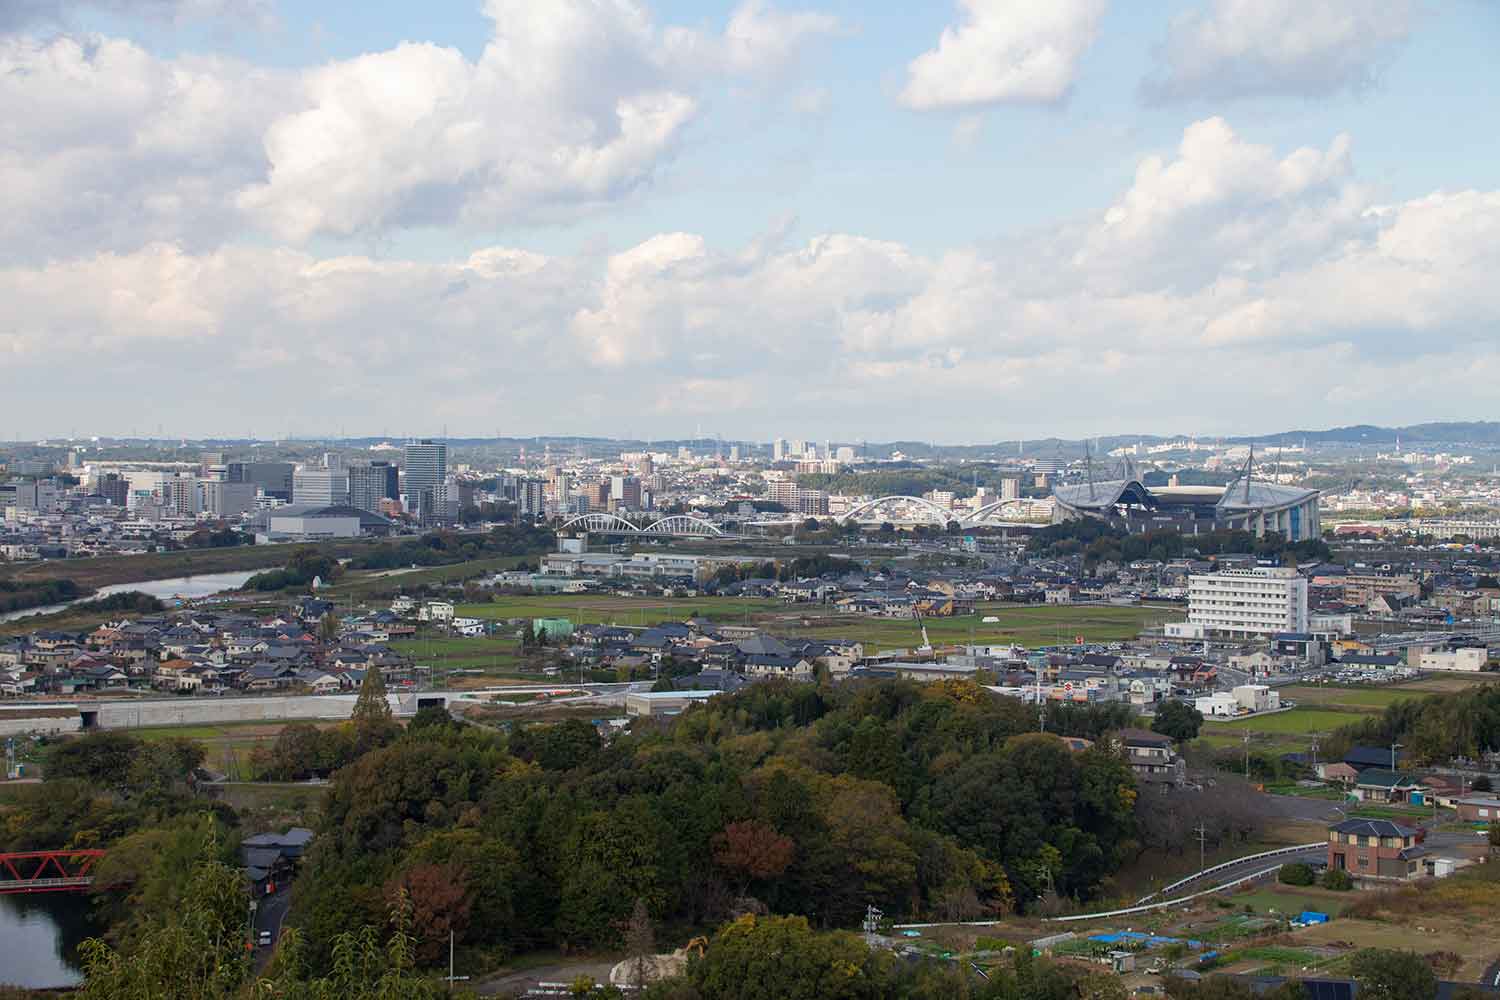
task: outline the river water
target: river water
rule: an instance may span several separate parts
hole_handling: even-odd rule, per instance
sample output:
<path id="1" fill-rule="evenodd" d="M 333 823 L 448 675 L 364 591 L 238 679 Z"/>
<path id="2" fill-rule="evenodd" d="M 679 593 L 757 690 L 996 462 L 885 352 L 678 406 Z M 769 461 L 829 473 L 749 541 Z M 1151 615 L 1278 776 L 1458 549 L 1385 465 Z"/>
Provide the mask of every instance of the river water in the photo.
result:
<path id="1" fill-rule="evenodd" d="M 73 986 L 81 980 L 77 949 L 83 940 L 100 932 L 91 918 L 91 902 L 87 895 L 68 892 L 0 896 L 0 984 L 36 989 Z"/>
<path id="2" fill-rule="evenodd" d="M 199 598 L 225 591 L 237 589 L 258 571 L 237 571 L 109 585 L 100 589 L 97 593 L 78 600 L 91 600 L 117 593 L 132 591 L 147 593 L 168 603 L 177 598 L 186 599 Z M 77 601 L 21 610 L 0 615 L 0 622 L 59 612 Z"/>

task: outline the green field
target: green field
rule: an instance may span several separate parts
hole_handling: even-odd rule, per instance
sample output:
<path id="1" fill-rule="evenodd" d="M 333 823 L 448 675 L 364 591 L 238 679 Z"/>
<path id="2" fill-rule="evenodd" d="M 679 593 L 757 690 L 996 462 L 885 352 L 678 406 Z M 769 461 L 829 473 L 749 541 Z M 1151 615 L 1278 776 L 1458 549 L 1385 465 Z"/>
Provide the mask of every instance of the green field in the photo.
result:
<path id="1" fill-rule="evenodd" d="M 1028 647 L 1072 644 L 1080 635 L 1088 642 L 1116 642 L 1134 638 L 1143 628 L 1170 616 L 1164 608 L 1066 605 L 1023 605 L 980 603 L 974 615 L 923 619 L 930 640 L 934 646 L 968 643 L 1014 643 Z M 844 638 L 856 640 L 875 650 L 920 646 L 921 632 L 915 621 L 834 615 L 815 606 L 792 605 L 786 609 L 794 615 L 805 607 L 812 609 L 780 628 L 771 627 L 771 631 L 809 638 Z M 983 617 L 998 617 L 998 623 L 983 623 Z"/>
<path id="2" fill-rule="evenodd" d="M 737 621 L 790 607 L 783 602 L 767 599 L 739 599 L 716 597 L 682 598 L 637 598 L 602 595 L 557 595 L 544 596 L 502 597 L 492 602 L 459 605 L 454 612 L 460 616 L 486 619 L 535 618 L 566 618 L 575 624 L 611 624 L 640 627 L 667 621 L 680 621 L 696 614 L 718 621 Z"/>
<path id="3" fill-rule="evenodd" d="M 1329 732 L 1359 719 L 1361 713 L 1300 707 L 1291 710 L 1252 718 L 1225 722 L 1206 722 L 1202 731 L 1204 736 L 1230 736 L 1237 741 L 1247 732 L 1272 735 L 1309 735 Z"/>
<path id="4" fill-rule="evenodd" d="M 1378 712 L 1397 701 L 1426 697 L 1430 692 L 1414 692 L 1393 687 L 1369 688 L 1358 688 L 1309 685 L 1296 685 L 1279 689 L 1283 701 L 1294 701 L 1300 706 L 1325 707 L 1362 712 Z"/>
<path id="5" fill-rule="evenodd" d="M 504 597 L 491 603 L 458 605 L 456 612 L 460 616 L 491 619 L 564 617 L 576 624 L 613 624 L 638 627 L 700 615 L 721 622 L 750 624 L 787 638 L 839 638 L 863 642 L 869 650 L 916 647 L 921 643 L 920 629 L 911 619 L 884 619 L 838 614 L 829 605 L 791 604 L 777 600 L 712 597 L 686 598 L 635 598 L 592 595 L 559 595 L 531 597 Z M 936 646 L 971 642 L 1018 643 L 1029 647 L 1071 643 L 1080 635 L 1090 642 L 1111 642 L 1133 638 L 1143 627 L 1171 616 L 1170 608 L 1063 605 L 1046 606 L 982 603 L 974 615 L 924 619 L 930 641 Z M 982 623 L 987 615 L 999 618 L 997 623 Z"/>

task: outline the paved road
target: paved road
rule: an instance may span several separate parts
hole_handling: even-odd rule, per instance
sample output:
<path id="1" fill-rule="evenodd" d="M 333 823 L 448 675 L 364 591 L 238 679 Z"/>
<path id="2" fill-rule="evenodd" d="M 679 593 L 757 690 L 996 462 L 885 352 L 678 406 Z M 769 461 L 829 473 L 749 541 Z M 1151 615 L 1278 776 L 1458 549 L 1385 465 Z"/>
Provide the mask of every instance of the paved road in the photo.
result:
<path id="1" fill-rule="evenodd" d="M 279 940 L 282 925 L 286 917 L 290 901 L 290 880 L 278 884 L 278 891 L 273 895 L 260 897 L 254 920 L 254 931 L 257 944 L 254 956 L 254 968 L 257 973 L 261 972 L 269 962 L 273 954 L 275 942 Z M 260 931 L 271 931 L 273 946 L 262 947 L 258 945 Z"/>

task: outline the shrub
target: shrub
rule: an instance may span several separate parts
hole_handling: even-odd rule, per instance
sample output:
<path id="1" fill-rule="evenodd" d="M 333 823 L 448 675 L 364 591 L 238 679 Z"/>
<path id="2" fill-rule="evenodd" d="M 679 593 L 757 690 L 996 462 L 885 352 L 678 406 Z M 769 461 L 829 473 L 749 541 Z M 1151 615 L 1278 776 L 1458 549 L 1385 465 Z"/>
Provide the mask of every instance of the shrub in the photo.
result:
<path id="1" fill-rule="evenodd" d="M 1324 888 L 1337 891 L 1348 891 L 1352 889 L 1354 884 L 1352 877 L 1346 871 L 1330 868 L 1324 873 L 1321 884 Z"/>
<path id="2" fill-rule="evenodd" d="M 1313 871 L 1307 864 L 1299 863 L 1289 863 L 1282 866 L 1278 875 L 1278 881 L 1284 884 L 1300 886 L 1311 886 L 1315 882 Z"/>

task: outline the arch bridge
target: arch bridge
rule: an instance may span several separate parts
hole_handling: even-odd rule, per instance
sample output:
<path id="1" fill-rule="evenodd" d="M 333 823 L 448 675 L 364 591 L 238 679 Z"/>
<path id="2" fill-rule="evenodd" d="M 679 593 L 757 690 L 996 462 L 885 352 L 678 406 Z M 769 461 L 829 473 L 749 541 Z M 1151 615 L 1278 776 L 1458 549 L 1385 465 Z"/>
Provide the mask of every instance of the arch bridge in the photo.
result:
<path id="1" fill-rule="evenodd" d="M 559 526 L 558 531 L 581 530 L 598 534 L 612 534 L 647 537 L 719 537 L 725 534 L 717 524 L 691 515 L 672 515 L 661 518 L 643 527 L 617 514 L 597 512 L 573 517 Z"/>
<path id="2" fill-rule="evenodd" d="M 863 502 L 842 515 L 833 519 L 839 523 L 879 524 L 885 522 L 896 524 L 930 524 L 944 528 L 951 520 L 966 528 L 988 524 L 998 526 L 1019 523 L 1005 520 L 1004 507 L 1015 502 L 1011 500 L 994 501 L 973 511 L 955 511 L 944 508 L 924 498 L 907 495 L 890 495 Z"/>

